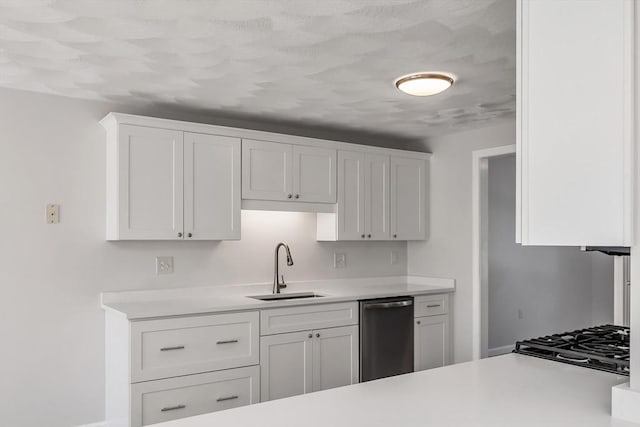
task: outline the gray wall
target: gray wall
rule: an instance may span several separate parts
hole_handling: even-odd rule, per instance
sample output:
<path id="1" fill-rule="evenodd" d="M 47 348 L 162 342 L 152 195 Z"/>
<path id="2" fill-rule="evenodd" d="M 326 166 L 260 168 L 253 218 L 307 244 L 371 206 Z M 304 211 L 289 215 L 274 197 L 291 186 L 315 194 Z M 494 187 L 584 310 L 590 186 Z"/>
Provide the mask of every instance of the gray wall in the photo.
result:
<path id="1" fill-rule="evenodd" d="M 516 168 L 515 155 L 489 159 L 488 178 L 488 331 L 489 349 L 512 345 L 516 340 L 585 327 L 613 321 L 613 258 L 604 255 L 582 252 L 579 248 L 563 247 L 525 247 L 515 244 L 515 218 Z M 523 315 L 519 319 L 519 309 Z"/>
<path id="2" fill-rule="evenodd" d="M 0 223 L 4 226 L 0 244 L 0 266 L 2 294 L 0 301 L 0 403 L 1 425 L 15 427 L 66 427 L 104 420 L 104 331 L 103 313 L 99 305 L 99 292 L 111 290 L 160 288 L 270 281 L 272 275 L 273 247 L 278 240 L 289 241 L 296 264 L 284 270 L 287 280 L 406 275 L 406 242 L 359 243 L 320 243 L 315 241 L 315 215 L 306 213 L 242 212 L 242 241 L 233 242 L 105 242 L 105 133 L 97 121 L 111 110 L 169 117 L 176 117 L 166 111 L 137 109 L 133 111 L 122 106 L 0 89 L 0 127 L 2 131 L 0 163 Z M 155 258 L 159 255 L 174 255 L 175 274 L 164 276 L 155 276 Z M 46 203 L 59 203 L 61 223 L 56 225 L 45 225 L 45 207 Z M 347 253 L 347 268 L 338 270 L 333 268 L 333 251 Z M 390 250 L 398 251 L 398 264 L 390 265 Z M 206 117 L 193 116 L 193 121 L 206 121 Z M 175 118 L 191 119 L 183 115 Z"/>

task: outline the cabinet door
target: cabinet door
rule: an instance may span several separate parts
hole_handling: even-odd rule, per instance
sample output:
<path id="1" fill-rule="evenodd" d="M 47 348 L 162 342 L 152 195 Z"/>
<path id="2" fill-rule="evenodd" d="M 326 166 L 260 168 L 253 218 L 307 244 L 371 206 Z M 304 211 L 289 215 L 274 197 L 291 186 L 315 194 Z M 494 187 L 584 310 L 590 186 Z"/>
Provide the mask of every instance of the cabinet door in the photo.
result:
<path id="1" fill-rule="evenodd" d="M 119 239 L 128 240 L 167 240 L 182 239 L 183 225 L 183 133 L 179 131 L 127 125 L 120 125 L 119 130 L 118 148 L 119 152 L 119 208 L 118 221 Z"/>
<path id="2" fill-rule="evenodd" d="M 389 217 L 389 167 L 390 161 L 388 156 L 367 154 L 366 159 L 365 186 L 365 224 L 367 239 L 376 240 L 388 240 L 390 236 L 389 228 L 390 224 Z"/>
<path id="3" fill-rule="evenodd" d="M 314 338 L 313 345 L 313 392 L 357 383 L 359 375 L 359 345 L 358 326 L 347 326 L 313 331 Z"/>
<path id="4" fill-rule="evenodd" d="M 292 199 L 292 146 L 288 144 L 242 139 L 242 199 L 283 201 Z"/>
<path id="5" fill-rule="evenodd" d="M 338 151 L 338 192 L 337 213 L 338 223 L 337 228 L 338 240 L 362 240 L 365 236 L 365 174 L 366 170 L 365 163 L 365 157 L 364 153 L 345 151 Z"/>
<path id="6" fill-rule="evenodd" d="M 198 240 L 217 240 L 240 239 L 240 203 L 241 199 L 240 180 L 240 142 L 238 138 L 192 133 L 184 133 L 184 227 L 185 239 Z"/>
<path id="7" fill-rule="evenodd" d="M 631 242 L 632 196 L 632 168 L 634 129 L 634 55 L 634 0 L 534 0 L 520 0 L 518 12 L 517 157 L 519 198 L 517 240 L 527 245 L 580 246 L 629 246 Z"/>
<path id="8" fill-rule="evenodd" d="M 391 225 L 390 229 L 392 239 L 403 240 L 420 240 L 426 238 L 426 161 L 417 159 L 390 157 L 391 173 L 390 179 L 391 191 L 390 217 Z"/>
<path id="9" fill-rule="evenodd" d="M 415 371 L 417 371 L 439 367 L 449 364 L 450 343 L 449 340 L 449 315 L 440 315 L 436 316 L 423 317 L 415 319 L 414 357 Z"/>
<path id="10" fill-rule="evenodd" d="M 261 401 L 267 401 L 306 393 L 312 391 L 312 333 L 308 331 L 261 337 L 260 349 L 261 385 Z"/>
<path id="11" fill-rule="evenodd" d="M 312 147 L 293 145 L 293 196 L 295 200 L 305 202 L 328 203 L 336 203 L 336 150 Z"/>

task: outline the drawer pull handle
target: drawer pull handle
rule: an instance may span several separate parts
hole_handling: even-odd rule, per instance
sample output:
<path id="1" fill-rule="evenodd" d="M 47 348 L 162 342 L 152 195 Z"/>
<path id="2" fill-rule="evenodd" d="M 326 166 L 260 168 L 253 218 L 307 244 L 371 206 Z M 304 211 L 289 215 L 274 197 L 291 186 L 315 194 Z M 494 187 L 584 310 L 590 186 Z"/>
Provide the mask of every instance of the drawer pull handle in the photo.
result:
<path id="1" fill-rule="evenodd" d="M 440 304 L 431 304 L 426 306 L 428 307 L 426 308 L 435 308 L 440 307 Z"/>
<path id="2" fill-rule="evenodd" d="M 172 347 L 164 347 L 159 350 L 161 351 L 168 351 L 181 350 L 185 349 L 185 346 L 176 346 Z"/>
<path id="3" fill-rule="evenodd" d="M 161 409 L 161 412 L 165 412 L 177 410 L 184 409 L 186 408 L 186 405 L 181 405 L 178 405 L 170 407 L 166 407 Z"/>
<path id="4" fill-rule="evenodd" d="M 237 343 L 240 341 L 237 339 L 233 339 L 231 340 L 227 340 L 217 341 L 216 343 L 217 345 L 224 344 L 228 344 Z"/>
<path id="5" fill-rule="evenodd" d="M 232 396 L 225 397 L 221 397 L 215 400 L 218 402 L 228 401 L 232 400 L 240 398 L 239 397 L 238 395 L 234 395 Z"/>

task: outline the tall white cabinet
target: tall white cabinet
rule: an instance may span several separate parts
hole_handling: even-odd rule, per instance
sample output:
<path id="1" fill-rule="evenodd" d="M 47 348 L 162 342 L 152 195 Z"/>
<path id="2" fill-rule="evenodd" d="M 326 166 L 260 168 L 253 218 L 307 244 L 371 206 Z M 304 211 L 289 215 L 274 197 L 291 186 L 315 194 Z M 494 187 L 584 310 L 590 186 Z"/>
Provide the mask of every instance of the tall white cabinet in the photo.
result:
<path id="1" fill-rule="evenodd" d="M 107 240 L 231 240 L 240 238 L 240 203 L 241 191 L 240 182 L 241 142 L 239 138 L 186 131 L 179 128 L 171 129 L 160 127 L 164 122 L 158 122 L 158 127 L 149 126 L 153 121 L 144 125 L 121 123 L 118 116 L 111 114 L 102 121 L 108 133 L 107 146 Z"/>
<path id="2" fill-rule="evenodd" d="M 634 2 L 630 0 L 518 0 L 517 22 L 518 26 L 517 53 L 517 161 L 518 173 L 517 240 L 526 245 L 582 245 L 627 246 L 631 244 L 632 191 L 631 184 L 635 115 L 634 95 L 635 75 Z"/>

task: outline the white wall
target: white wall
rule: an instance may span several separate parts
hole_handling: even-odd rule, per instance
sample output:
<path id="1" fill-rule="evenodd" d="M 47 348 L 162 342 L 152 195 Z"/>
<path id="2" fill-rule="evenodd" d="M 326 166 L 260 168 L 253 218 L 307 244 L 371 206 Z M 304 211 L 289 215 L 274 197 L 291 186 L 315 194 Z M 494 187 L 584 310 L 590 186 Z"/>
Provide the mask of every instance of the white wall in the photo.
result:
<path id="1" fill-rule="evenodd" d="M 513 345 L 517 340 L 613 322 L 613 258 L 600 253 L 584 252 L 572 247 L 538 247 L 522 246 L 515 243 L 516 155 L 488 159 L 488 344 L 490 349 Z M 519 319 L 519 309 L 522 315 Z"/>
<path id="2" fill-rule="evenodd" d="M 456 278 L 456 291 L 453 297 L 454 304 L 453 337 L 455 362 L 472 360 L 472 266 L 471 179 L 472 162 L 471 151 L 480 149 L 515 144 L 515 120 L 514 122 L 445 136 L 429 140 L 429 148 L 434 154 L 431 160 L 430 239 L 426 242 L 409 242 L 408 247 L 408 270 L 410 274 Z"/>
<path id="3" fill-rule="evenodd" d="M 66 427 L 104 420 L 104 353 L 103 314 L 99 306 L 99 292 L 109 290 L 137 289 L 270 281 L 272 273 L 274 244 L 282 239 L 290 243 L 295 266 L 283 269 L 288 280 L 399 275 L 406 274 L 406 244 L 399 242 L 355 243 L 319 243 L 315 241 L 315 214 L 243 212 L 243 240 L 236 242 L 105 242 L 105 133 L 97 121 L 111 110 L 206 122 L 206 117 L 176 115 L 166 111 L 138 109 L 10 90 L 0 90 L 0 221 L 3 231 L 0 240 L 0 338 L 0 425 L 15 427 Z M 176 273 L 166 276 L 155 276 L 156 255 L 174 255 Z M 45 203 L 61 204 L 60 225 L 45 225 Z M 347 268 L 338 271 L 333 268 L 333 251 L 347 253 Z M 399 264 L 390 266 L 390 250 L 398 250 Z"/>

